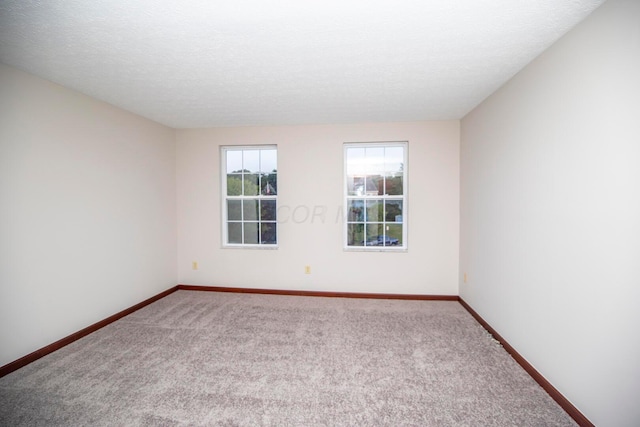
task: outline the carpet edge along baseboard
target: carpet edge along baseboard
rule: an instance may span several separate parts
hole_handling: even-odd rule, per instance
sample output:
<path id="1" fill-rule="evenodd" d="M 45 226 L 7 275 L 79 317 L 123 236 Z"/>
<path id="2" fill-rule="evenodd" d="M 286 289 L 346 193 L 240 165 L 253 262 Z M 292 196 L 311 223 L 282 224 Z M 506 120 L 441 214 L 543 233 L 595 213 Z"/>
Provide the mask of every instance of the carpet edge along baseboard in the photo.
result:
<path id="1" fill-rule="evenodd" d="M 414 294 L 367 293 L 349 292 L 319 291 L 297 290 L 288 290 L 249 288 L 227 287 L 180 284 L 176 287 L 180 290 L 219 292 L 241 293 L 264 294 L 294 296 L 326 297 L 341 298 L 383 299 L 412 300 L 430 300 L 459 301 L 458 295 L 438 295 Z"/>
<path id="2" fill-rule="evenodd" d="M 487 322 L 465 301 L 460 296 L 458 299 L 459 303 L 473 316 L 475 320 L 489 332 L 524 370 L 555 400 L 580 427 L 595 427 L 593 423 L 583 414 L 560 392 L 539 372 L 522 356 Z"/>

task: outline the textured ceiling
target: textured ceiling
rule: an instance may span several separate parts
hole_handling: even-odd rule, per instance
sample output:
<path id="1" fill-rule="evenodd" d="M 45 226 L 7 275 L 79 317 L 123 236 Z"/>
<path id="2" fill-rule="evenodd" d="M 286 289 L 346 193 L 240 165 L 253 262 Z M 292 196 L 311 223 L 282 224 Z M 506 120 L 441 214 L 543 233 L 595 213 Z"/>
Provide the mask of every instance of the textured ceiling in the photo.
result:
<path id="1" fill-rule="evenodd" d="M 408 1 L 366 0 L 233 0 L 134 0 L 0 0 L 0 61 L 175 128 L 454 119 L 461 118 L 599 5 L 605 0 L 430 0 Z"/>

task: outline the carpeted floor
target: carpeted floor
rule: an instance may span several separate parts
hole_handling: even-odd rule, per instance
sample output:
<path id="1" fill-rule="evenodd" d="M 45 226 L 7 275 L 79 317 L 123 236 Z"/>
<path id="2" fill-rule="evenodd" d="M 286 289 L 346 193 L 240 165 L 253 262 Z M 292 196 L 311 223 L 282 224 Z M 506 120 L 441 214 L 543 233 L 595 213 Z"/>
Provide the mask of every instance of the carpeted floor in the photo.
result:
<path id="1" fill-rule="evenodd" d="M 350 299 L 179 291 L 17 371 L 0 379 L 0 426 L 171 426 L 175 425 L 356 426 L 575 426 L 572 420 L 457 302 Z"/>

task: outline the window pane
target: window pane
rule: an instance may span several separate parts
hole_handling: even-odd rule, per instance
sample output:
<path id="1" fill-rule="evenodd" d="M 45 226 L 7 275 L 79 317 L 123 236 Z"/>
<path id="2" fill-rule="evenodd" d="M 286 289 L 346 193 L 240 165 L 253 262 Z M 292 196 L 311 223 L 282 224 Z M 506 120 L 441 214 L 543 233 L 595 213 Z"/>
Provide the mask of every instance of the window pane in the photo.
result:
<path id="1" fill-rule="evenodd" d="M 277 173 L 271 173 L 269 174 L 265 174 L 261 176 L 261 195 L 277 195 Z"/>
<path id="2" fill-rule="evenodd" d="M 272 173 L 277 170 L 277 149 L 270 149 L 268 150 L 260 150 L 260 172 L 264 174 L 268 174 Z"/>
<path id="3" fill-rule="evenodd" d="M 347 148 L 347 168 L 347 175 L 366 175 L 365 148 Z"/>
<path id="4" fill-rule="evenodd" d="M 244 224 L 244 244 L 259 244 L 259 239 L 258 222 L 249 222 Z"/>
<path id="5" fill-rule="evenodd" d="M 360 222 L 364 221 L 364 200 L 349 200 L 348 203 L 347 221 L 352 222 Z"/>
<path id="6" fill-rule="evenodd" d="M 389 246 L 403 245 L 403 239 L 402 224 L 390 224 L 386 226 L 387 231 L 386 234 L 387 234 L 386 245 Z"/>
<path id="7" fill-rule="evenodd" d="M 242 243 L 242 223 L 237 222 L 233 223 L 229 222 L 228 225 L 228 243 L 233 244 L 238 244 Z"/>
<path id="8" fill-rule="evenodd" d="M 243 171 L 246 173 L 258 173 L 260 170 L 260 150 L 243 150 Z"/>
<path id="9" fill-rule="evenodd" d="M 253 196 L 259 194 L 259 174 L 244 174 L 244 196 Z"/>
<path id="10" fill-rule="evenodd" d="M 366 200 L 366 222 L 383 222 L 383 205 L 382 200 Z"/>
<path id="11" fill-rule="evenodd" d="M 258 220 L 258 200 L 254 199 L 249 200 L 243 200 L 243 218 L 245 221 L 250 220 L 248 221 L 254 220 L 252 221 Z"/>
<path id="12" fill-rule="evenodd" d="M 365 176 L 349 175 L 347 177 L 348 195 L 364 196 L 365 192 Z"/>
<path id="13" fill-rule="evenodd" d="M 234 174 L 227 174 L 227 196 L 237 196 L 242 195 L 242 175 Z"/>
<path id="14" fill-rule="evenodd" d="M 350 246 L 364 246 L 364 224 L 348 224 L 347 229 L 347 244 Z"/>
<path id="15" fill-rule="evenodd" d="M 227 219 L 230 221 L 242 221 L 242 210 L 241 212 L 242 206 L 240 200 L 227 200 Z"/>
<path id="16" fill-rule="evenodd" d="M 383 224 L 372 224 L 366 223 L 366 246 L 383 246 L 383 237 L 384 231 L 383 233 L 384 228 Z"/>
<path id="17" fill-rule="evenodd" d="M 390 195 L 403 195 L 403 183 L 402 174 L 397 176 L 391 175 L 387 175 L 385 179 L 385 194 Z"/>
<path id="18" fill-rule="evenodd" d="M 403 217 L 402 200 L 385 200 L 385 222 L 392 222 L 403 223 Z"/>
<path id="19" fill-rule="evenodd" d="M 384 147 L 367 147 L 366 150 L 366 154 L 367 174 L 384 174 Z"/>
<path id="20" fill-rule="evenodd" d="M 400 174 L 402 173 L 404 160 L 404 147 L 386 147 L 385 152 L 385 164 L 384 169 L 387 175 Z"/>
<path id="21" fill-rule="evenodd" d="M 276 200 L 262 200 L 260 203 L 261 208 L 260 211 L 260 219 L 264 221 L 276 221 Z"/>
<path id="22" fill-rule="evenodd" d="M 241 172 L 242 168 L 242 150 L 227 150 L 226 153 L 226 172 L 231 173 L 237 173 Z"/>
<path id="23" fill-rule="evenodd" d="M 384 195 L 384 180 L 383 176 L 379 175 L 375 175 L 367 177 L 367 195 Z"/>
<path id="24" fill-rule="evenodd" d="M 276 234 L 277 224 L 274 222 L 261 222 L 261 244 L 277 244 L 277 232 Z"/>

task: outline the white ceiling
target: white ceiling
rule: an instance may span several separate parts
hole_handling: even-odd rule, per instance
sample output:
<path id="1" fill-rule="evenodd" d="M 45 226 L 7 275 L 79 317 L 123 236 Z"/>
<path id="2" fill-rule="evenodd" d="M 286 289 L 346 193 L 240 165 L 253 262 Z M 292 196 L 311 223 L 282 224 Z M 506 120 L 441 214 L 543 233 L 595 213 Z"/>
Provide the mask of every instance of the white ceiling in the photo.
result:
<path id="1" fill-rule="evenodd" d="M 0 0 L 0 61 L 175 128 L 460 119 L 598 6 L 605 0 L 431 0 L 401 1 L 379 0 L 90 0 Z"/>

